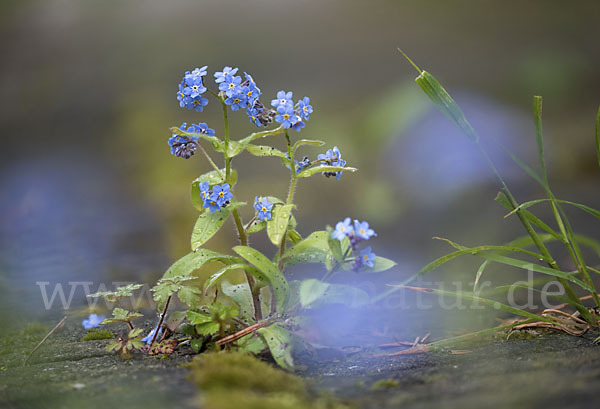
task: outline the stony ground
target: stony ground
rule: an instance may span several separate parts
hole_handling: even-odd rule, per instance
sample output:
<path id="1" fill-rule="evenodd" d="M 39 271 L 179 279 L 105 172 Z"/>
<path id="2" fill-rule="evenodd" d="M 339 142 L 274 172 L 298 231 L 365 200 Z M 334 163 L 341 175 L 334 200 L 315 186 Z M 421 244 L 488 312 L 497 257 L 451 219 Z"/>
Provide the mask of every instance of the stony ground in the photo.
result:
<path id="1" fill-rule="evenodd" d="M 580 338 L 557 334 L 550 334 L 531 339 L 495 337 L 474 344 L 461 346 L 460 354 L 450 350 L 426 354 L 380 358 L 367 357 L 369 351 L 350 354 L 330 350 L 320 354 L 299 373 L 310 381 L 315 389 L 329 391 L 351 407 L 362 408 L 534 408 L 555 408 L 588 407 L 594 405 L 600 385 L 600 347 L 591 344 L 597 333 Z M 199 392 L 186 378 L 187 370 L 178 367 L 192 358 L 187 355 L 176 355 L 167 360 L 140 355 L 129 361 L 124 361 L 103 349 L 108 341 L 79 341 L 85 331 L 70 325 L 62 332 L 55 335 L 23 366 L 23 359 L 45 332 L 43 328 L 31 326 L 26 330 L 2 338 L 0 377 L 0 408 L 96 408 L 119 407 L 151 409 L 169 407 L 187 408 L 198 407 Z"/>

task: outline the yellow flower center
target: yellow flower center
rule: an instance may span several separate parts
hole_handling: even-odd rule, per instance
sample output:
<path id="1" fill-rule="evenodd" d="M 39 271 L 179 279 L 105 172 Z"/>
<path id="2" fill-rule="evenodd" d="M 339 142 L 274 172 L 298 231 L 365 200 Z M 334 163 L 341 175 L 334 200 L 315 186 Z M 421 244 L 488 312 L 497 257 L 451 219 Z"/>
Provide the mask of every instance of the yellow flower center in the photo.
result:
<path id="1" fill-rule="evenodd" d="M 239 103 L 240 101 L 240 99 L 239 98 L 235 98 L 234 101 L 235 103 Z"/>
<path id="2" fill-rule="evenodd" d="M 234 83 L 230 83 L 229 86 L 230 90 L 231 89 L 235 88 L 235 84 Z"/>
<path id="3" fill-rule="evenodd" d="M 219 192 L 218 196 L 219 194 L 219 197 L 223 197 L 224 196 L 224 192 Z"/>
<path id="4" fill-rule="evenodd" d="M 267 208 L 263 206 L 261 210 L 263 211 L 261 212 L 267 212 Z"/>
<path id="5" fill-rule="evenodd" d="M 289 120 L 290 116 L 289 114 L 285 114 L 284 113 L 283 118 L 287 120 L 288 118 Z"/>
<path id="6" fill-rule="evenodd" d="M 363 257 L 364 261 L 368 261 L 369 259 L 369 257 L 366 253 Z"/>
<path id="7" fill-rule="evenodd" d="M 193 102 L 194 105 L 198 105 L 199 103 L 200 102 L 196 100 L 194 101 Z"/>
<path id="8" fill-rule="evenodd" d="M 361 229 L 359 230 L 360 234 L 365 235 L 365 233 L 366 233 L 364 229 Z"/>

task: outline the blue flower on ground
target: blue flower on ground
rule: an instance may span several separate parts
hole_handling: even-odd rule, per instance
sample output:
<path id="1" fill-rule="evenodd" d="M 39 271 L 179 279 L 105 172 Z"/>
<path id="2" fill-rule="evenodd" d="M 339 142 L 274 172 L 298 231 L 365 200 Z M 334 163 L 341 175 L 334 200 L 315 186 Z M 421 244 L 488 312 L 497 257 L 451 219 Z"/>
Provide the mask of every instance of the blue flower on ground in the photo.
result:
<path id="1" fill-rule="evenodd" d="M 193 155 L 197 148 L 197 137 L 192 137 L 185 135 L 172 134 L 168 141 L 169 146 L 171 147 L 170 151 L 174 156 L 181 157 L 185 159 L 189 159 Z M 187 132 L 194 132 L 194 125 L 188 128 L 187 123 L 183 123 L 180 127 L 181 130 Z"/>
<path id="2" fill-rule="evenodd" d="M 342 241 L 345 237 L 353 234 L 353 228 L 351 224 L 351 220 L 348 216 L 345 220 L 337 223 L 334 231 L 332 232 L 331 237 L 332 238 Z"/>
<path id="3" fill-rule="evenodd" d="M 365 221 L 361 222 L 357 221 L 359 220 L 354 220 L 354 234 L 361 239 L 368 240 L 369 240 L 370 237 L 377 236 L 373 229 L 370 229 L 369 226 L 368 222 Z"/>
<path id="4" fill-rule="evenodd" d="M 275 121 L 281 124 L 286 129 L 290 128 L 293 124 L 296 118 L 293 107 L 286 105 L 280 105 L 277 109 L 277 114 L 275 117 Z"/>
<path id="5" fill-rule="evenodd" d="M 258 212 L 258 217 L 260 221 L 270 220 L 272 216 L 271 212 L 273 208 L 273 203 L 269 202 L 268 198 L 262 198 L 256 197 L 255 200 L 254 207 Z"/>
<path id="6" fill-rule="evenodd" d="M 233 95 L 225 100 L 226 105 L 230 105 L 232 110 L 235 111 L 240 110 L 238 109 L 247 107 L 248 101 L 246 97 L 245 97 L 243 93 L 238 93 L 234 95 Z"/>
<path id="7" fill-rule="evenodd" d="M 317 158 L 321 160 L 321 164 L 324 165 L 343 167 L 346 165 L 346 161 L 341 158 L 341 154 L 337 146 L 327 151 L 326 154 L 319 154 Z M 344 171 L 340 171 L 338 172 L 322 172 L 326 177 L 335 176 L 337 180 L 339 180 Z"/>
<path id="8" fill-rule="evenodd" d="M 221 72 L 215 72 L 214 75 L 216 84 L 217 83 L 221 83 L 225 81 L 225 77 L 228 76 L 232 76 L 236 74 L 238 70 L 238 68 L 234 68 L 227 66 L 225 66 Z"/>
<path id="9" fill-rule="evenodd" d="M 93 328 L 102 327 L 100 324 L 105 318 L 106 317 L 95 314 L 90 314 L 88 318 L 82 321 L 82 324 L 85 329 L 89 329 Z"/>
<path id="10" fill-rule="evenodd" d="M 220 206 L 226 206 L 232 198 L 233 196 L 230 190 L 230 184 L 226 183 L 222 185 L 217 185 L 213 187 L 212 196 L 211 194 L 210 200 L 216 202 Z"/>
<path id="11" fill-rule="evenodd" d="M 292 99 L 293 95 L 291 91 L 286 93 L 286 92 L 282 90 L 277 93 L 277 99 L 273 99 L 271 102 L 271 105 L 276 108 L 278 108 L 282 106 L 288 106 L 293 107 L 294 104 Z"/>
<path id="12" fill-rule="evenodd" d="M 298 102 L 297 106 L 299 113 L 299 114 L 303 119 L 308 120 L 309 120 L 309 115 L 313 112 L 313 108 L 310 104 L 310 100 L 308 97 L 304 97 L 303 99 Z"/>
<path id="13" fill-rule="evenodd" d="M 205 123 L 200 123 L 196 124 L 192 124 L 191 126 L 191 130 L 188 130 L 188 132 L 200 133 L 205 135 L 214 136 L 215 134 L 215 130 L 208 127 L 209 126 Z"/>
<path id="14" fill-rule="evenodd" d="M 363 266 L 374 267 L 374 263 L 376 259 L 376 254 L 371 251 L 371 247 L 367 247 L 360 252 L 360 264 L 358 265 Z"/>
<path id="15" fill-rule="evenodd" d="M 227 97 L 231 97 L 241 92 L 241 87 L 240 85 L 242 81 L 241 77 L 237 76 L 227 75 L 224 80 L 219 86 L 219 90 L 225 93 Z"/>
<path id="16" fill-rule="evenodd" d="M 145 344 L 150 345 L 154 336 L 155 332 L 156 332 L 156 328 L 154 328 L 146 337 L 142 338 L 142 340 L 140 341 L 147 343 Z M 161 336 L 162 330 L 161 330 L 158 332 L 157 339 Z"/>

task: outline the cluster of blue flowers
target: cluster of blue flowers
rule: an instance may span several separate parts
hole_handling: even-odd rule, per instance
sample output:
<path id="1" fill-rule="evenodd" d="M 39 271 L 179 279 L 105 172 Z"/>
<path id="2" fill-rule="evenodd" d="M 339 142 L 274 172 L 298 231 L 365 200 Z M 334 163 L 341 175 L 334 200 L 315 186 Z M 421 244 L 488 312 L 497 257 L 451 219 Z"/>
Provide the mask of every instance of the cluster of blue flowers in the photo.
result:
<path id="1" fill-rule="evenodd" d="M 277 93 L 277 98 L 272 100 L 271 104 L 274 109 L 268 108 L 258 99 L 262 93 L 251 76 L 244 72 L 244 79 L 237 74 L 238 68 L 226 66 L 220 71 L 214 73 L 215 81 L 226 105 L 230 106 L 233 111 L 244 109 L 251 122 L 258 126 L 266 126 L 275 120 L 286 129 L 292 128 L 299 131 L 303 128 L 313 109 L 307 96 L 295 103 L 292 98 L 294 94 L 282 90 Z M 208 104 L 208 100 L 201 95 L 208 91 L 203 81 L 207 73 L 207 66 L 186 72 L 177 92 L 177 98 L 180 102 L 180 106 L 188 109 L 192 109 L 198 112 L 202 112 L 204 107 Z"/>
<path id="2" fill-rule="evenodd" d="M 364 266 L 373 267 L 377 256 L 371 250 L 370 246 L 362 250 L 358 254 L 358 244 L 363 240 L 368 240 L 372 237 L 377 236 L 373 229 L 370 228 L 368 222 L 365 221 L 361 222 L 355 219 L 353 223 L 348 216 L 346 219 L 337 223 L 335 229 L 331 234 L 332 238 L 342 241 L 346 237 L 350 238 L 350 243 L 352 250 L 355 255 L 354 270 L 357 271 Z"/>
<path id="3" fill-rule="evenodd" d="M 258 211 L 257 215 L 260 221 L 270 220 L 272 216 L 272 211 L 274 204 L 270 202 L 267 198 L 263 198 L 255 197 L 254 209 Z"/>
<path id="4" fill-rule="evenodd" d="M 276 110 L 275 121 L 281 124 L 286 129 L 292 128 L 299 132 L 305 125 L 304 121 L 308 120 L 310 115 L 313 111 L 309 98 L 305 97 L 297 103 L 295 104 L 293 100 L 293 93 L 281 90 L 277 94 L 277 98 L 272 100 L 271 104 Z"/>
<path id="5" fill-rule="evenodd" d="M 200 68 L 196 68 L 190 72 L 187 70 L 182 81 L 179 85 L 179 89 L 177 94 L 177 98 L 180 102 L 180 107 L 194 110 L 198 112 L 202 112 L 204 107 L 208 104 L 208 100 L 201 95 L 207 91 L 207 89 L 203 82 L 203 78 L 207 73 L 207 66 Z"/>
<path id="6" fill-rule="evenodd" d="M 220 210 L 229 204 L 233 196 L 230 190 L 230 185 L 226 183 L 222 185 L 215 185 L 211 191 L 210 186 L 208 182 L 203 182 L 199 184 L 200 192 L 201 197 L 203 201 L 203 207 L 209 209 L 211 213 Z"/>
<path id="7" fill-rule="evenodd" d="M 198 148 L 198 136 L 192 136 L 173 134 L 168 141 L 168 143 L 171 148 L 171 152 L 174 156 L 181 157 L 188 160 Z M 178 128 L 187 133 L 195 133 L 213 136 L 215 135 L 215 131 L 208 127 L 207 123 L 192 124 L 189 128 L 185 122 Z"/>
<path id="8" fill-rule="evenodd" d="M 89 329 L 93 328 L 102 327 L 101 323 L 105 318 L 106 317 L 95 314 L 90 314 L 88 318 L 82 321 L 82 324 L 85 329 Z"/>
<path id="9" fill-rule="evenodd" d="M 343 167 L 346 165 L 346 161 L 342 159 L 341 154 L 337 146 L 336 145 L 333 149 L 329 149 L 325 154 L 319 154 L 317 159 L 320 160 L 322 165 L 336 166 Z M 337 180 L 339 180 L 344 171 L 340 171 L 338 172 L 322 172 L 327 177 L 336 177 Z"/>

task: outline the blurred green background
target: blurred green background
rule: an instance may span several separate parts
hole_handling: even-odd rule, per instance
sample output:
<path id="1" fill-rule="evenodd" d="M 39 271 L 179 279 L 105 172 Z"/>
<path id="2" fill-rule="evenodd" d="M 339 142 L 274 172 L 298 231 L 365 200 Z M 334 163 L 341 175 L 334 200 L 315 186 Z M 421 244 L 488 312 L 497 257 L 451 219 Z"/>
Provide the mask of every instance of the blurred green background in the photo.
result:
<path id="1" fill-rule="evenodd" d="M 598 206 L 597 182 L 599 174 L 593 147 L 594 120 L 600 99 L 600 4 L 597 0 L 565 2 L 553 0 L 507 1 L 348 0 L 170 1 L 13 0 L 0 2 L 0 128 L 2 139 L 0 170 L 0 284 L 17 298 L 29 293 L 40 294 L 36 281 L 155 280 L 170 263 L 187 252 L 189 235 L 197 214 L 189 201 L 189 182 L 210 168 L 199 154 L 187 161 L 169 155 L 169 128 L 184 122 L 205 122 L 222 134 L 221 108 L 213 100 L 202 114 L 179 108 L 175 93 L 184 71 L 208 64 L 208 80 L 226 64 L 252 74 L 268 102 L 279 89 L 292 90 L 296 98 L 309 95 L 315 111 L 300 136 L 339 146 L 349 165 L 360 169 L 338 181 L 317 177 L 302 182 L 297 192 L 299 230 L 303 235 L 349 216 L 368 221 L 380 235 L 373 243 L 374 251 L 399 261 L 399 267 L 383 277 L 381 283 L 402 279 L 448 249 L 430 237 L 445 236 L 467 245 L 505 241 L 520 232 L 516 220 L 502 220 L 503 209 L 493 202 L 497 186 L 474 151 L 431 104 L 413 81 L 416 73 L 395 48 L 401 47 L 418 65 L 434 74 L 455 97 L 486 142 L 494 139 L 531 161 L 535 158 L 531 103 L 532 95 L 544 95 L 545 125 L 551 173 L 557 195 Z M 242 155 L 233 162 L 241 174 L 236 197 L 251 202 L 255 195 L 285 196 L 289 176 L 278 161 Z M 493 154 L 523 201 L 539 196 L 540 190 L 498 152 Z M 232 135 L 239 139 L 254 130 L 243 113 L 232 115 Z M 208 245 L 224 251 L 235 241 L 231 225 Z M 592 235 L 598 230 L 588 222 L 575 226 Z M 322 151 L 310 147 L 305 153 L 313 158 Z M 264 237 L 254 243 L 271 251 Z M 248 220 L 252 209 L 244 209 L 243 216 Z"/>

